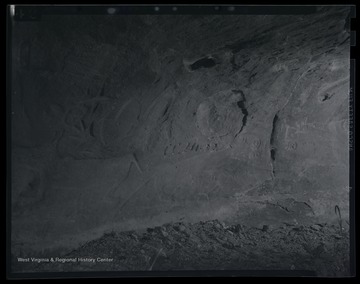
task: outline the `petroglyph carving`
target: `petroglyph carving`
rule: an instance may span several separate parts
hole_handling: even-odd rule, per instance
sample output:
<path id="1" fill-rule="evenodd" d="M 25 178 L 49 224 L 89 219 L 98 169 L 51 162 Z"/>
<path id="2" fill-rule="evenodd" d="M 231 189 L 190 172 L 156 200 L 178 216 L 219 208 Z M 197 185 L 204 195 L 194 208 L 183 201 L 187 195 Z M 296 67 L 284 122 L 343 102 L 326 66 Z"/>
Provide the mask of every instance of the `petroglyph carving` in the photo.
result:
<path id="1" fill-rule="evenodd" d="M 253 159 L 261 157 L 260 156 L 260 152 L 258 151 L 253 151 L 255 152 L 250 152 L 249 155 L 249 159 Z"/>
<path id="2" fill-rule="evenodd" d="M 286 146 L 286 150 L 291 151 L 293 151 L 297 149 L 297 142 L 295 141 L 289 141 Z"/>
<path id="3" fill-rule="evenodd" d="M 297 146 L 297 143 L 294 141 L 289 141 L 286 146 L 286 150 L 291 151 L 296 150 Z"/>
<path id="4" fill-rule="evenodd" d="M 251 146 L 252 150 L 256 150 L 259 149 L 259 148 L 261 144 L 261 139 L 257 138 L 256 138 L 252 141 Z"/>

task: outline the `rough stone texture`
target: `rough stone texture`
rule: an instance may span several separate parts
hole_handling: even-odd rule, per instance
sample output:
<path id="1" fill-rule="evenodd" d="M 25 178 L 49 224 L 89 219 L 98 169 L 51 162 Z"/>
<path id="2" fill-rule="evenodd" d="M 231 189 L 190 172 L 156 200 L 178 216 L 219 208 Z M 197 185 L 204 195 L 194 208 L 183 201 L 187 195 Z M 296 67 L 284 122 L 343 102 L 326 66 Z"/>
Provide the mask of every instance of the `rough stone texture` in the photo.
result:
<path id="1" fill-rule="evenodd" d="M 221 224 L 217 219 L 193 224 L 165 224 L 160 227 L 150 228 L 145 232 L 134 231 L 122 232 L 108 232 L 98 239 L 91 241 L 76 249 L 56 259 L 53 255 L 45 255 L 27 263 L 19 263 L 14 259 L 14 264 L 21 272 L 29 272 L 118 271 L 149 271 L 186 270 L 242 270 L 254 276 L 259 275 L 258 271 L 264 271 L 279 270 L 288 271 L 288 276 L 299 274 L 310 276 L 324 276 L 329 277 L 349 275 L 349 235 L 347 230 L 341 230 L 339 226 L 332 226 L 325 224 L 316 224 L 309 226 L 285 224 L 265 230 L 255 227 L 249 227 L 237 224 L 229 226 Z M 49 257 L 54 257 L 52 262 Z"/>
<path id="2" fill-rule="evenodd" d="M 264 15 L 196 16 L 46 16 L 39 22 L 16 23 L 14 27 L 13 56 L 12 137 L 12 230 L 13 252 L 27 253 L 49 249 L 64 251 L 101 236 L 106 229 L 125 230 L 140 229 L 176 221 L 195 222 L 214 219 L 253 226 L 260 224 L 277 225 L 286 222 L 297 224 L 331 223 L 349 219 L 348 183 L 349 177 L 348 146 L 349 31 L 344 28 L 349 9 L 336 7 L 319 9 L 317 13 L 309 15 L 268 16 Z M 336 205 L 340 209 L 341 217 L 335 211 Z"/>

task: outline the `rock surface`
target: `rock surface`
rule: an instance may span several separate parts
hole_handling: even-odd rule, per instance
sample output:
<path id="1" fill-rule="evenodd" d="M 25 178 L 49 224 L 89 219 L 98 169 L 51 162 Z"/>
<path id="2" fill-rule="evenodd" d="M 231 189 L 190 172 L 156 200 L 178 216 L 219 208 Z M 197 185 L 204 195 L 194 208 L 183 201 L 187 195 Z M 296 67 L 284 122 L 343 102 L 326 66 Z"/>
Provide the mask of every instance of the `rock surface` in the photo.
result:
<path id="1" fill-rule="evenodd" d="M 12 151 L 12 234 L 14 254 L 50 249 L 65 252 L 87 241 L 100 237 L 107 230 L 125 231 L 158 226 L 171 222 L 196 222 L 217 219 L 235 224 L 276 226 L 284 222 L 307 225 L 324 222 L 331 223 L 349 219 L 348 185 L 349 175 L 348 149 L 349 33 L 345 26 L 348 8 L 332 7 L 307 15 L 156 16 L 133 15 L 125 16 L 44 16 L 40 22 L 15 23 L 13 44 Z"/>
<path id="2" fill-rule="evenodd" d="M 146 232 L 137 231 L 121 232 L 108 232 L 98 239 L 89 242 L 77 249 L 57 258 L 52 254 L 45 254 L 41 257 L 42 262 L 35 261 L 20 265 L 14 259 L 14 265 L 22 272 L 33 271 L 37 272 L 110 271 L 153 271 L 186 270 L 242 270 L 254 276 L 259 275 L 259 271 L 266 271 L 277 270 L 288 271 L 288 276 L 294 273 L 311 276 L 331 277 L 349 275 L 349 242 L 347 230 L 340 230 L 340 226 L 331 226 L 327 224 L 318 224 L 310 226 L 297 226 L 289 224 L 283 224 L 266 231 L 255 227 L 248 227 L 240 224 L 224 226 L 217 220 L 190 224 L 165 224 L 160 227 L 151 228 Z M 52 256 L 54 261 L 46 262 Z M 179 231 L 179 226 L 186 229 Z"/>

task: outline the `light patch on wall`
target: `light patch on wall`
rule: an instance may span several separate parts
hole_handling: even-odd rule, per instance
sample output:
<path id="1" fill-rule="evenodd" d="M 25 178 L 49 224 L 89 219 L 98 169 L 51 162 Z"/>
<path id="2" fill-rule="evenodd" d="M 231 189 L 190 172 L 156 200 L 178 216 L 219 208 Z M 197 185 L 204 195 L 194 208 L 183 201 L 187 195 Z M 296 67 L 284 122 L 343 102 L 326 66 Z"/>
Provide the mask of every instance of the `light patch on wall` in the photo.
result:
<path id="1" fill-rule="evenodd" d="M 14 17 L 15 13 L 15 5 L 10 5 L 10 16 L 13 17 Z"/>
<path id="2" fill-rule="evenodd" d="M 117 10 L 115 10 L 117 9 L 112 7 L 107 9 L 107 13 L 111 15 L 115 14 Z"/>
<path id="3" fill-rule="evenodd" d="M 280 64 L 276 64 L 272 67 L 272 71 L 275 72 L 284 71 L 288 71 L 288 66 L 287 68 L 286 64 L 282 63 L 278 63 Z"/>

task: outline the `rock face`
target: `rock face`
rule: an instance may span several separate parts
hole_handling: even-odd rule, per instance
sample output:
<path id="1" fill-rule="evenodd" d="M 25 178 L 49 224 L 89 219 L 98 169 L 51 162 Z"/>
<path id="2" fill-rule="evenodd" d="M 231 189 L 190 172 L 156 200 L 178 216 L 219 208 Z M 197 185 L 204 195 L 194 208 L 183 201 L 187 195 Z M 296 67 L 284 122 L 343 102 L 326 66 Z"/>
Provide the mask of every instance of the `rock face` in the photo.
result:
<path id="1" fill-rule="evenodd" d="M 215 219 L 254 226 L 261 224 L 271 225 L 283 223 L 310 224 L 317 222 L 338 222 L 339 218 L 347 220 L 349 207 L 348 116 L 350 53 L 349 31 L 344 28 L 349 8 L 325 8 L 308 15 L 151 16 L 139 15 L 117 16 L 44 16 L 40 22 L 16 22 L 13 29 L 12 158 L 12 230 L 13 250 L 25 253 L 47 249 L 66 249 L 95 238 L 108 229 L 123 230 L 144 228 L 181 220 L 193 222 Z M 340 209 L 341 217 L 334 212 L 336 206 Z"/>

